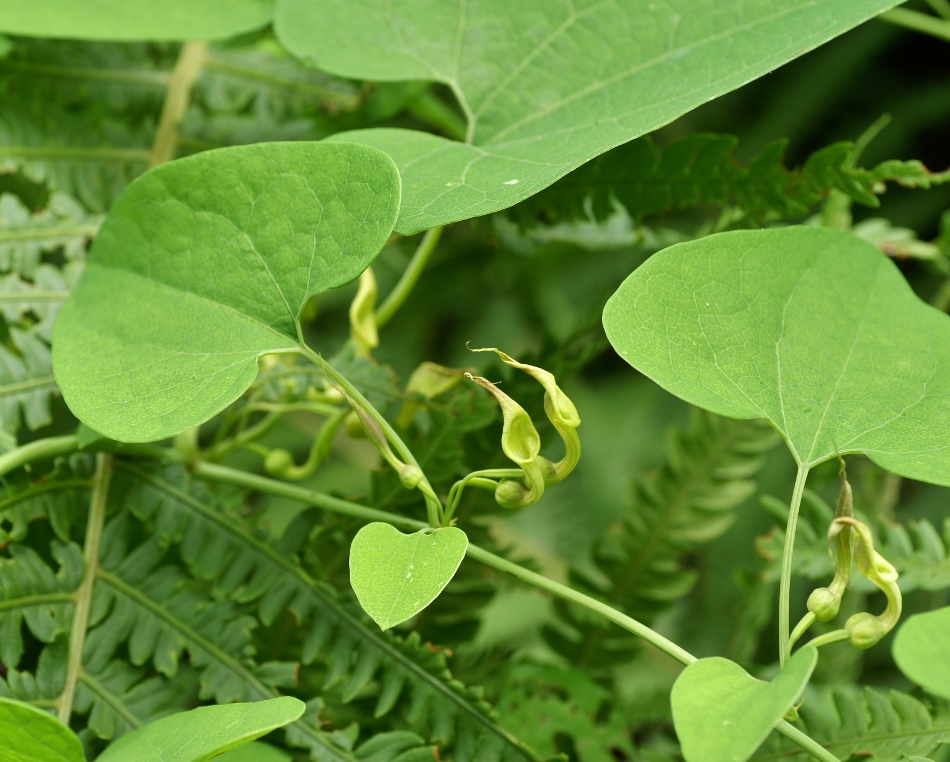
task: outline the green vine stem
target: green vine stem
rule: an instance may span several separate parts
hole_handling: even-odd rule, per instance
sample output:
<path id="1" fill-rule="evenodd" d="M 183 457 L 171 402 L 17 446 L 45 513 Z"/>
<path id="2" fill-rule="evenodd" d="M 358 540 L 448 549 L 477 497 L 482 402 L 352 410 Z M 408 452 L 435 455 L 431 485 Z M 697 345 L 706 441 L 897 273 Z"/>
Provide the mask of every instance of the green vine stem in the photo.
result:
<path id="1" fill-rule="evenodd" d="M 64 689 L 58 700 L 58 717 L 63 724 L 69 725 L 76 688 L 82 669 L 82 655 L 92 601 L 94 585 L 98 571 L 99 550 L 105 521 L 109 484 L 112 471 L 113 455 L 100 452 L 97 456 L 97 466 L 92 488 L 88 521 L 83 553 L 85 567 L 82 581 L 75 597 L 75 607 L 71 631 Z"/>
<path id="2" fill-rule="evenodd" d="M 790 625 L 790 594 L 793 553 L 800 507 L 808 471 L 804 466 L 799 465 L 790 506 L 781 569 L 779 611 L 779 650 L 781 667 L 784 667 L 789 655 L 790 643 L 789 629 Z"/>
<path id="3" fill-rule="evenodd" d="M 426 231 L 409 264 L 398 282 L 375 313 L 375 320 L 377 328 L 381 327 L 387 323 L 403 304 L 417 282 L 441 236 L 443 227 L 439 226 Z"/>
<path id="4" fill-rule="evenodd" d="M 813 612 L 807 612 L 792 631 L 789 641 L 788 647 L 789 651 L 788 656 L 791 656 L 790 651 L 802 636 L 818 619 Z"/>
<path id="5" fill-rule="evenodd" d="M 0 477 L 18 467 L 34 462 L 53 458 L 70 453 L 79 448 L 76 435 L 66 435 L 68 436 L 55 437 L 38 440 L 19 447 L 0 456 Z"/>
<path id="6" fill-rule="evenodd" d="M 383 415 L 372 406 L 355 386 L 342 374 L 327 363 L 315 352 L 305 345 L 301 345 L 300 352 L 318 367 L 322 368 L 328 380 L 343 391 L 348 397 L 352 398 L 379 427 L 403 461 L 419 470 L 421 477 L 417 487 L 425 499 L 429 526 L 436 527 L 440 526 L 443 513 L 443 506 L 415 457 Z"/>
<path id="7" fill-rule="evenodd" d="M 940 19 L 927 14 L 901 8 L 896 8 L 879 15 L 878 18 L 887 22 L 941 39 L 950 41 L 950 20 Z"/>
<path id="8" fill-rule="evenodd" d="M 371 521 L 381 521 L 414 529 L 422 529 L 428 527 L 424 522 L 374 509 L 315 491 L 219 465 L 200 462 L 193 466 L 194 476 L 231 484 L 313 505 L 329 511 Z M 466 554 L 473 559 L 595 612 L 650 643 L 683 665 L 688 665 L 698 660 L 694 656 L 647 626 L 601 602 L 575 590 L 522 567 L 470 543 Z M 782 720 L 775 726 L 777 730 L 822 762 L 840 762 L 828 750 L 790 724 Z"/>

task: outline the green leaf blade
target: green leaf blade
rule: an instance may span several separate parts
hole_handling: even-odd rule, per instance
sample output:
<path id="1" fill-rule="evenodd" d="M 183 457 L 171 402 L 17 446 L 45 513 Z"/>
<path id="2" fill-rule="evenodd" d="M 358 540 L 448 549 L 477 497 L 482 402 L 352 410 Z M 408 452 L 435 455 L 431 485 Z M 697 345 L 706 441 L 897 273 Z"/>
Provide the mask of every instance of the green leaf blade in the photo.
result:
<path id="1" fill-rule="evenodd" d="M 623 358 L 677 396 L 723 415 L 740 418 L 765 417 L 781 432 L 799 463 L 808 468 L 839 453 L 864 452 L 882 467 L 908 477 L 950 485 L 950 447 L 946 443 L 942 424 L 950 413 L 950 320 L 917 298 L 894 265 L 871 244 L 843 232 L 804 227 L 763 231 L 742 231 L 712 236 L 665 250 L 634 272 L 607 303 L 603 319 L 611 343 Z"/>
<path id="2" fill-rule="evenodd" d="M 898 666 L 906 676 L 933 694 L 950 699 L 950 606 L 913 616 L 900 627 L 893 643 L 893 656 Z"/>
<path id="3" fill-rule="evenodd" d="M 11 34 L 52 38 L 128 41 L 138 40 L 169 41 L 197 39 L 223 39 L 261 28 L 269 22 L 273 13 L 273 0 L 229 0 L 227 4 L 212 0 L 161 0 L 144 4 L 130 4 L 122 0 L 89 0 L 80 6 L 67 0 L 40 0 L 31 4 L 8 3 L 0 11 L 0 31 Z"/>
<path id="4" fill-rule="evenodd" d="M 396 230 L 409 233 L 506 208 L 532 195 L 595 156 L 657 128 L 701 104 L 745 84 L 895 5 L 891 0 L 864 0 L 836 5 L 806 2 L 731 2 L 685 10 L 627 0 L 613 3 L 530 0 L 514 6 L 501 0 L 477 3 L 414 0 L 402 3 L 395 15 L 384 0 L 337 0 L 317 4 L 302 0 L 280 0 L 275 17 L 275 31 L 284 45 L 299 58 L 343 77 L 379 80 L 435 80 L 451 87 L 468 122 L 468 144 L 438 139 L 409 139 L 392 154 L 401 169 L 407 201 Z M 339 138 L 379 145 L 378 138 L 363 131 Z M 392 143 L 397 130 L 382 139 Z"/>
<path id="5" fill-rule="evenodd" d="M 0 697 L 0 738 L 3 742 L 4 759 L 10 762 L 84 762 L 81 744 L 77 736 L 68 728 L 51 715 L 30 705 L 9 699 Z"/>
<path id="6" fill-rule="evenodd" d="M 88 266 L 54 326 L 53 367 L 68 404 L 89 427 L 119 441 L 148 441 L 167 437 L 205 421 L 236 399 L 255 379 L 260 354 L 298 348 L 297 317 L 308 297 L 343 284 L 359 275 L 385 243 L 391 231 L 399 201 L 399 176 L 389 157 L 375 149 L 346 144 L 260 144 L 214 151 L 158 167 L 130 185 L 113 207 L 90 254 Z"/>
<path id="7" fill-rule="evenodd" d="M 98 759 L 104 762 L 203 762 L 255 739 L 298 719 L 305 710 L 304 702 L 287 696 L 260 702 L 209 706 L 173 715 L 150 723 L 124 736 L 106 749 Z"/>
<path id="8" fill-rule="evenodd" d="M 352 586 L 363 609 L 384 631 L 412 617 L 431 603 L 451 580 L 464 557 L 468 546 L 468 539 L 463 531 L 454 527 L 439 528 L 427 533 L 402 534 L 391 525 L 378 522 L 364 526 L 353 540 L 350 553 L 350 576 Z"/>
<path id="9" fill-rule="evenodd" d="M 817 663 L 817 649 L 806 647 L 799 650 L 771 683 L 756 680 L 735 663 L 719 657 L 702 659 L 688 666 L 674 684 L 671 699 L 676 729 L 686 762 L 743 762 L 751 756 L 803 691 Z"/>

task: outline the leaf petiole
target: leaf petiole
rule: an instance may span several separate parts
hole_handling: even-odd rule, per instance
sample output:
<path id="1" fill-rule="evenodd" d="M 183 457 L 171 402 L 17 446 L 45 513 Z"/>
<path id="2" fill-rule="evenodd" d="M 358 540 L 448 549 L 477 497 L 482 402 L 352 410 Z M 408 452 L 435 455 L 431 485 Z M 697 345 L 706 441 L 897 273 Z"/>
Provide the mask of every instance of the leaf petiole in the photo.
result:
<path id="1" fill-rule="evenodd" d="M 807 476 L 808 470 L 804 465 L 799 465 L 790 506 L 781 570 L 779 612 L 779 647 L 780 661 L 782 668 L 787 661 L 790 650 L 790 638 L 789 634 L 790 618 L 790 593 L 792 566 L 795 538 L 801 502 Z"/>

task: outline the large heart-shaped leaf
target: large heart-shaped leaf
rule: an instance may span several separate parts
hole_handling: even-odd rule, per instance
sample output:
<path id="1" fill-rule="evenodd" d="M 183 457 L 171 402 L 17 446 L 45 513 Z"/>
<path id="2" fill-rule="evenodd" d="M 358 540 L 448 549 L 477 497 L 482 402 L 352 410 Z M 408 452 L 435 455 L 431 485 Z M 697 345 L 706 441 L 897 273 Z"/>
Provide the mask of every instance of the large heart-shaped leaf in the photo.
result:
<path id="1" fill-rule="evenodd" d="M 950 699 L 950 606 L 940 609 L 912 616 L 899 628 L 893 644 L 893 656 L 898 666 L 907 677 L 933 694 Z"/>
<path id="2" fill-rule="evenodd" d="M 110 746 L 97 758 L 97 762 L 205 762 L 227 751 L 238 747 L 298 719 L 305 711 L 305 703 L 293 697 L 282 697 L 263 701 L 202 707 L 186 712 L 174 714 L 147 724 L 122 737 Z"/>
<path id="3" fill-rule="evenodd" d="M 689 762 L 743 762 L 751 756 L 804 690 L 817 662 L 817 649 L 805 647 L 796 652 L 779 675 L 770 683 L 755 679 L 734 662 L 720 657 L 701 659 L 690 665 L 681 673 L 672 690 L 671 701 L 675 726 L 684 758 Z"/>
<path id="4" fill-rule="evenodd" d="M 412 617 L 431 603 L 441 592 L 455 574 L 465 555 L 469 541 L 462 530 L 452 527 L 427 530 L 408 535 L 401 533 L 389 524 L 376 522 L 365 526 L 356 534 L 350 549 L 350 574 L 351 584 L 364 611 L 384 630 L 388 629 Z"/>
<path id="5" fill-rule="evenodd" d="M 654 129 L 705 102 L 749 82 L 896 4 L 893 0 L 676 0 L 518 0 L 329 0 L 278 0 L 274 26 L 280 39 L 293 53 L 318 67 L 343 76 L 379 80 L 435 80 L 452 88 L 469 122 L 466 144 L 408 130 L 367 130 L 342 134 L 338 139 L 374 145 L 390 153 L 401 169 L 405 191 L 397 231 L 408 233 L 502 209 L 527 198 L 591 158 Z"/>
<path id="6" fill-rule="evenodd" d="M 48 713 L 24 703 L 0 697 L 0 758 L 5 762 L 84 762 L 84 757 L 79 739 L 71 730 Z"/>
<path id="7" fill-rule="evenodd" d="M 5 2 L 0 5 L 0 33 L 57 38 L 128 41 L 133 40 L 200 40 L 223 39 L 263 27 L 269 22 L 273 14 L 274 0 L 149 0 L 145 2 L 131 2 L 124 0 L 32 0 L 28 2 Z"/>
<path id="8" fill-rule="evenodd" d="M 774 230 L 729 232 L 674 246 L 655 255 L 626 279 L 604 308 L 604 322 L 611 344 L 625 360 L 668 390 L 691 403 L 733 418 L 767 418 L 783 435 L 797 461 L 806 469 L 839 453 L 863 452 L 884 468 L 905 476 L 950 485 L 950 318 L 917 298 L 894 264 L 873 245 L 847 233 L 820 228 L 800 227 Z"/>
<path id="9" fill-rule="evenodd" d="M 266 352 L 291 351 L 299 346 L 298 314 L 309 296 L 339 286 L 360 275 L 390 236 L 399 204 L 399 174 L 388 156 L 374 149 L 350 144 L 276 143 L 221 149 L 162 165 L 134 181 L 117 200 L 98 234 L 81 279 L 59 314 L 53 333 L 53 368 L 68 405 L 85 424 L 113 439 L 135 443 L 168 437 L 207 420 L 242 394 L 256 377 L 258 356 Z"/>

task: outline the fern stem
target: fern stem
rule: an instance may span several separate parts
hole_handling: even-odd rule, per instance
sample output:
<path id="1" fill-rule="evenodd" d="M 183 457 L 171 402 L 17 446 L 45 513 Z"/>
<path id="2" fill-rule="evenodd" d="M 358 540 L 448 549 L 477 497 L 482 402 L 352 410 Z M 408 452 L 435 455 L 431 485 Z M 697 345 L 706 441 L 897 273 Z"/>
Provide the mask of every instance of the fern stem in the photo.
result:
<path id="1" fill-rule="evenodd" d="M 191 41 L 184 44 L 169 81 L 156 135 L 148 160 L 148 166 L 151 168 L 174 158 L 178 135 L 177 126 L 184 115 L 188 105 L 191 89 L 202 68 L 207 52 L 207 43 L 202 41 Z"/>
<path id="2" fill-rule="evenodd" d="M 339 92 L 315 84 L 286 79 L 266 73 L 248 66 L 241 66 L 209 55 L 205 61 L 204 67 L 210 71 L 216 71 L 226 75 L 258 81 L 272 86 L 290 91 L 296 91 L 306 95 L 313 96 L 340 109 L 348 111 L 353 110 L 360 105 L 360 97 L 354 94 Z"/>
<path id="3" fill-rule="evenodd" d="M 56 378 L 52 375 L 47 375 L 23 380 L 0 386 L 0 397 L 19 393 L 33 389 L 54 385 Z"/>
<path id="4" fill-rule="evenodd" d="M 139 727 L 143 724 L 141 720 L 129 710 L 121 700 L 101 683 L 86 672 L 81 670 L 78 679 L 103 700 L 114 711 L 134 729 Z"/>
<path id="5" fill-rule="evenodd" d="M 62 592 L 64 593 L 51 593 L 39 594 L 4 600 L 0 601 L 0 612 L 16 609 L 20 609 L 32 606 L 60 603 L 69 603 L 74 601 L 76 597 L 74 593 Z"/>
<path id="6" fill-rule="evenodd" d="M 386 298 L 375 314 L 375 320 L 377 328 L 381 327 L 387 323 L 403 304 L 417 282 L 440 238 L 443 230 L 443 226 L 437 226 L 426 231 L 409 264 L 396 285 Z"/>
<path id="7" fill-rule="evenodd" d="M 950 21 L 933 17 L 927 14 L 902 8 L 896 8 L 879 15 L 878 18 L 889 23 L 945 40 L 950 41 Z"/>
<path id="8" fill-rule="evenodd" d="M 0 146 L 0 158 L 7 157 L 34 159 L 107 161 L 134 162 L 147 162 L 150 153 L 146 150 L 134 148 L 91 147 L 52 146 Z"/>
<path id="9" fill-rule="evenodd" d="M 70 453 L 78 448 L 77 436 L 73 435 L 47 438 L 28 443 L 0 456 L 0 477 L 14 469 L 25 464 L 51 458 Z"/>
<path id="10" fill-rule="evenodd" d="M 808 470 L 805 466 L 799 465 L 790 505 L 781 569 L 779 611 L 779 650 L 781 667 L 784 667 L 789 657 L 790 639 L 790 589 L 795 538 L 801 502 L 807 476 Z"/>
<path id="11" fill-rule="evenodd" d="M 36 227 L 21 229 L 0 231 L 0 243 L 15 241 L 47 240 L 52 239 L 94 236 L 98 232 L 99 226 L 94 224 L 76 224 L 51 227 Z M 48 293 L 58 295 L 62 294 L 62 298 L 68 295 L 68 291 Z M 9 300 L 16 294 L 3 294 L 1 298 Z"/>
<path id="12" fill-rule="evenodd" d="M 4 61 L 0 66 L 0 71 L 6 71 L 58 79 L 82 80 L 117 84 L 159 86 L 164 88 L 169 78 L 169 72 L 154 70 L 135 70 L 86 68 L 36 64 L 32 63 Z"/>
<path id="13" fill-rule="evenodd" d="M 85 565 L 83 578 L 77 593 L 70 640 L 64 688 L 58 703 L 58 716 L 63 725 L 68 725 L 72 711 L 76 687 L 81 671 L 83 650 L 91 606 L 94 586 L 98 570 L 99 551 L 105 520 L 109 484 L 111 476 L 113 455 L 99 452 L 90 503 L 90 508 L 83 554 Z"/>

